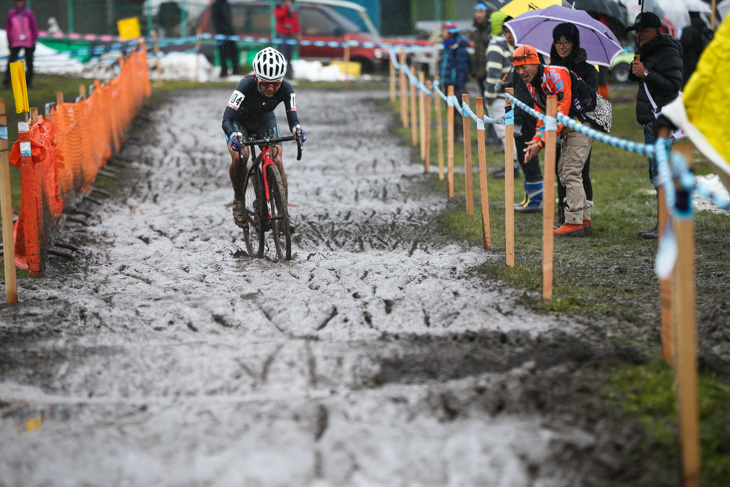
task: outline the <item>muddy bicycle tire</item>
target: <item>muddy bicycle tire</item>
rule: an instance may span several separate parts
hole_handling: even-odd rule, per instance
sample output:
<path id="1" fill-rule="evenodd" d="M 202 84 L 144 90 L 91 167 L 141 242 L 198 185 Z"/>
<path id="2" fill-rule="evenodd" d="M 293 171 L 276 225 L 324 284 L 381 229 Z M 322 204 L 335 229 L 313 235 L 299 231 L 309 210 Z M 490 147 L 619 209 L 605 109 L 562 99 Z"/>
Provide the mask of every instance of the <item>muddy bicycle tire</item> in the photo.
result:
<path id="1" fill-rule="evenodd" d="M 270 194 L 272 202 L 272 234 L 278 259 L 291 260 L 291 233 L 286 196 L 280 172 L 276 166 L 270 166 L 268 177 Z"/>
<path id="2" fill-rule="evenodd" d="M 248 254 L 252 257 L 263 258 L 265 245 L 264 213 L 265 207 L 265 196 L 259 169 L 257 167 L 247 171 L 247 175 L 244 184 L 244 201 L 246 212 L 246 220 L 243 229 L 244 240 Z"/>

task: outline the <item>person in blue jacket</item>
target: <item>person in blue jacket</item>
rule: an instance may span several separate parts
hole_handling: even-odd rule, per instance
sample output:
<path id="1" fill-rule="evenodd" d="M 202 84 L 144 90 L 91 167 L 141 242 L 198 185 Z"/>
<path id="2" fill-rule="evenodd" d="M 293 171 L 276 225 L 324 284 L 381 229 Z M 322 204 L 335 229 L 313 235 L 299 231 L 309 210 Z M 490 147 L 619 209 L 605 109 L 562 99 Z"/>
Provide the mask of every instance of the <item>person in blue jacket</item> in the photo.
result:
<path id="1" fill-rule="evenodd" d="M 442 89 L 445 93 L 448 86 L 454 86 L 454 94 L 457 99 L 459 104 L 461 104 L 461 96 L 466 93 L 466 89 L 467 77 L 472 70 L 471 63 L 471 58 L 467 50 L 469 45 L 467 39 L 460 35 L 458 26 L 452 22 L 448 22 L 443 25 L 443 49 L 439 65 L 440 85 L 445 88 Z M 454 132 L 456 140 L 463 140 L 463 118 L 456 112 L 454 119 Z"/>

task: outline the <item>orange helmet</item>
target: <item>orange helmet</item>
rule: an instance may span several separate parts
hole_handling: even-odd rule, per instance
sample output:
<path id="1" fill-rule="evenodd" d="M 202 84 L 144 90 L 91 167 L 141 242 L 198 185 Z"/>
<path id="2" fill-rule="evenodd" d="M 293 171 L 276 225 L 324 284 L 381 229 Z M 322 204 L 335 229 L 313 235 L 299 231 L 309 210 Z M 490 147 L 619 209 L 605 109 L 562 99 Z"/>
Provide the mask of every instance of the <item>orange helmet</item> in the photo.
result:
<path id="1" fill-rule="evenodd" d="M 517 66 L 531 64 L 540 64 L 538 54 L 535 48 L 531 46 L 527 45 L 523 45 L 518 47 L 514 50 L 512 58 L 513 66 Z"/>

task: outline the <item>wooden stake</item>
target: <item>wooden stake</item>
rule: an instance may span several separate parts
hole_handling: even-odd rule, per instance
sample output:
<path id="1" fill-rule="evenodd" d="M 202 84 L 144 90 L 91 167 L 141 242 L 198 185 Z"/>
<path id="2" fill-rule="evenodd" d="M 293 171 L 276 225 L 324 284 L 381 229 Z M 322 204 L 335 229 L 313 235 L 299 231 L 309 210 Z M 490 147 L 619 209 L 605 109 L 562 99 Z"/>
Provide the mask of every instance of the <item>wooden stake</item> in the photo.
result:
<path id="1" fill-rule="evenodd" d="M 555 190 L 556 131 L 556 123 L 546 123 L 545 156 L 543 212 L 543 272 L 542 287 L 543 301 L 548 302 L 552 301 L 553 279 L 553 263 L 554 237 L 553 218 L 555 198 L 554 194 Z M 554 119 L 557 114 L 557 101 L 555 95 L 548 95 L 547 100 L 547 116 Z"/>
<path id="2" fill-rule="evenodd" d="M 448 197 L 453 199 L 454 193 L 454 123 L 454 107 L 453 105 L 454 89 L 453 85 L 449 85 L 447 91 L 448 100 L 447 111 L 447 161 Z"/>
<path id="3" fill-rule="evenodd" d="M 490 217 L 489 212 L 488 189 L 488 182 L 486 162 L 485 128 L 483 120 L 484 114 L 484 102 L 481 96 L 476 99 L 476 114 L 478 119 L 477 126 L 478 148 L 478 158 L 480 181 L 481 207 L 482 213 L 483 239 L 485 250 L 491 250 Z"/>
<path id="4" fill-rule="evenodd" d="M 420 138 L 420 151 L 421 159 L 425 162 L 425 154 L 426 150 L 425 143 L 425 93 L 419 88 L 418 93 L 419 124 Z M 423 71 L 419 71 L 418 78 L 420 83 L 423 84 L 425 79 L 425 74 Z"/>
<path id="5" fill-rule="evenodd" d="M 418 145 L 418 123 L 417 108 L 416 87 L 414 84 L 410 84 L 410 108 L 411 124 L 412 146 L 415 147 Z M 410 72 L 413 77 L 415 77 L 415 68 L 411 66 L 410 68 Z"/>
<path id="6" fill-rule="evenodd" d="M 79 87 L 79 93 L 83 100 L 86 100 L 87 96 L 86 91 L 86 87 L 84 84 L 80 84 Z"/>
<path id="7" fill-rule="evenodd" d="M 505 167 L 505 233 L 506 265 L 513 268 L 515 264 L 515 239 L 514 216 L 514 146 L 512 142 L 513 138 L 513 125 L 505 125 L 505 157 L 504 161 Z M 511 102 L 505 98 L 505 110 L 512 110 Z M 512 95 L 514 91 L 511 87 L 505 91 Z"/>
<path id="8" fill-rule="evenodd" d="M 56 107 L 57 107 L 64 103 L 63 92 L 60 91 L 56 93 Z"/>
<path id="9" fill-rule="evenodd" d="M 437 140 L 437 145 L 439 173 L 439 180 L 444 180 L 444 160 L 443 133 L 442 108 L 440 96 L 437 94 L 433 96 L 436 112 Z M 434 82 L 438 83 L 440 78 L 436 77 Z"/>
<path id="10" fill-rule="evenodd" d="M 390 98 L 391 102 L 395 102 L 396 98 L 396 90 L 395 69 L 395 65 L 391 56 L 389 63 L 389 78 L 390 94 Z"/>
<path id="11" fill-rule="evenodd" d="M 406 63 L 406 59 L 405 48 L 403 48 L 400 53 L 400 63 L 401 67 L 399 81 L 400 79 L 401 117 L 403 127 L 407 129 L 409 127 L 408 114 L 408 92 L 406 82 L 406 78 L 405 69 L 407 68 Z"/>
<path id="12" fill-rule="evenodd" d="M 345 79 L 344 81 L 346 85 L 349 84 L 349 74 L 350 52 L 350 47 L 349 43 L 350 37 L 348 33 L 344 37 L 345 44 L 344 53 L 344 61 Z"/>
<path id="13" fill-rule="evenodd" d="M 32 123 L 36 123 L 38 119 L 38 111 L 37 107 L 31 107 L 30 110 L 30 122 Z"/>
<path id="14" fill-rule="evenodd" d="M 473 216 L 474 212 L 473 197 L 473 187 L 471 138 L 471 129 L 470 127 L 471 117 L 467 116 L 463 118 L 464 157 L 465 176 L 466 196 L 466 212 L 468 216 Z M 470 98 L 468 94 L 463 94 L 461 101 L 469 106 Z"/>
<path id="15" fill-rule="evenodd" d="M 671 277 L 659 280 L 660 303 L 662 358 L 670 364 L 675 365 L 676 361 L 675 343 L 674 290 L 673 275 Z M 668 211 L 665 198 L 664 188 L 660 186 L 657 189 L 658 241 L 660 245 L 665 229 L 668 216 Z M 661 127 L 658 132 L 658 137 L 667 139 L 670 136 L 668 127 Z"/>
<path id="16" fill-rule="evenodd" d="M 163 82 L 162 81 L 162 76 L 161 61 L 159 45 L 157 33 L 156 31 L 153 31 L 153 51 L 155 56 L 156 62 L 156 69 L 157 79 L 155 83 L 155 87 L 161 87 Z"/>
<path id="17" fill-rule="evenodd" d="M 2 218 L 2 225 L 6 298 L 7 305 L 17 303 L 17 276 L 16 276 L 12 202 L 7 131 L 7 124 L 6 103 L 4 99 L 0 99 L 0 131 L 6 136 L 0 139 L 0 214 Z"/>
<path id="18" fill-rule="evenodd" d="M 677 384 L 679 427 L 681 446 L 683 487 L 700 487 L 700 454 L 696 338 L 696 313 L 694 220 L 690 217 L 685 219 L 674 219 L 678 248 L 678 255 L 675 271 L 676 332 L 677 362 L 676 380 Z M 678 195 L 685 190 L 678 190 Z M 686 159 L 691 162 L 691 156 Z M 678 203 L 683 199 L 678 198 Z"/>
<path id="19" fill-rule="evenodd" d="M 711 17 L 711 28 L 714 32 L 715 28 L 715 24 L 716 8 L 716 0 L 712 0 L 711 3 L 711 8 L 712 12 Z"/>
<path id="20" fill-rule="evenodd" d="M 427 173 L 430 171 L 431 138 L 431 101 L 432 95 L 428 94 L 426 99 L 425 108 L 425 146 L 426 148 L 424 164 L 424 172 Z M 430 80 L 426 82 L 426 87 L 429 92 L 432 92 L 432 84 Z"/>

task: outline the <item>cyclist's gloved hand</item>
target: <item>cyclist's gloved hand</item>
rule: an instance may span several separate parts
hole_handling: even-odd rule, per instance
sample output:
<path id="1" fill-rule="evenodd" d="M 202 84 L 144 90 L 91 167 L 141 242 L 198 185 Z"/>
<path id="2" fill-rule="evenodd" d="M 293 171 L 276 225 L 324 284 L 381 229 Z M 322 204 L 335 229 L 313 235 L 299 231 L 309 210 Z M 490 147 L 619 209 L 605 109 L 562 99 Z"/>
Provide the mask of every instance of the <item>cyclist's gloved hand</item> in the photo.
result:
<path id="1" fill-rule="evenodd" d="M 230 146 L 232 150 L 236 151 L 240 151 L 242 147 L 241 142 L 242 138 L 242 134 L 240 132 L 236 132 L 232 134 L 231 133 L 230 142 Z"/>
<path id="2" fill-rule="evenodd" d="M 304 130 L 300 125 L 296 125 L 298 126 L 295 126 L 293 132 L 300 140 L 302 145 L 303 145 L 306 140 L 306 135 Z"/>

